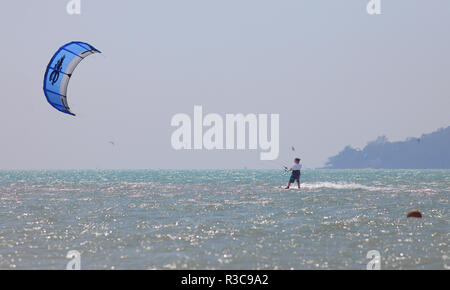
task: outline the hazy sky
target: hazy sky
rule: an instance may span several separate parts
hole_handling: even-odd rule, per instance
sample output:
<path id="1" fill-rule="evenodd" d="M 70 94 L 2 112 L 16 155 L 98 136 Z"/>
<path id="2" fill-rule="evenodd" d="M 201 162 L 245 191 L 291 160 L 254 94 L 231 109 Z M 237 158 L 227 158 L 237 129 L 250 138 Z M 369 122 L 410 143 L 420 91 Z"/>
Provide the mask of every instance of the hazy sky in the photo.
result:
<path id="1" fill-rule="evenodd" d="M 72 17 L 66 13 L 66 0 L 16 1 L 2 2 L 0 21 L 2 59 L 0 69 L 2 84 L 0 104 L 1 137 L 0 154 L 0 168 L 48 169 L 86 168 L 277 168 L 274 163 L 259 161 L 259 151 L 173 151 L 169 139 L 174 129 L 169 123 L 175 113 L 193 114 L 194 105 L 202 105 L 204 113 L 280 113 L 280 162 L 286 162 L 294 157 L 289 147 L 295 146 L 306 167 L 321 167 L 327 159 L 348 145 L 360 147 L 384 133 L 393 141 L 419 135 L 450 124 L 450 0 L 382 0 L 382 16 L 371 16 L 366 13 L 367 0 L 290 0 L 194 0 L 118 1 L 82 0 L 82 15 Z M 73 40 L 89 42 L 104 53 L 88 57 L 78 66 L 69 85 L 68 100 L 75 117 L 58 112 L 47 103 L 42 90 L 42 81 L 46 66 L 54 52 L 62 45 Z"/>

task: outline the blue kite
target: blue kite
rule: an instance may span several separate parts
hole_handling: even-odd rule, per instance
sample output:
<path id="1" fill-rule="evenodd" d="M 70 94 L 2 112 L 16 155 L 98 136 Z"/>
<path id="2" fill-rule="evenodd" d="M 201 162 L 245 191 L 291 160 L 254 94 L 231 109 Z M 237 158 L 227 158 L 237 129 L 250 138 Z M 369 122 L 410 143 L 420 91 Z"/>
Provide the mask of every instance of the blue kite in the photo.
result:
<path id="1" fill-rule="evenodd" d="M 74 116 L 69 107 L 67 101 L 67 87 L 73 72 L 77 66 L 83 59 L 92 54 L 101 52 L 89 44 L 82 42 L 75 41 L 64 45 L 56 52 L 50 61 L 45 72 L 43 90 L 48 102 L 56 109 L 64 113 Z"/>

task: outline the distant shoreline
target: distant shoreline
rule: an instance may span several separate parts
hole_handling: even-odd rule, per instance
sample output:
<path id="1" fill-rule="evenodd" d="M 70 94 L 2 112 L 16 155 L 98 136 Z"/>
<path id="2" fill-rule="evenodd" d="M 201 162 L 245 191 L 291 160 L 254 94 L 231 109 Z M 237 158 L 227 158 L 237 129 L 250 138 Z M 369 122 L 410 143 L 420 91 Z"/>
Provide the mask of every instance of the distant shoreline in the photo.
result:
<path id="1" fill-rule="evenodd" d="M 409 138 L 404 141 L 396 142 L 390 142 L 386 136 L 380 136 L 374 141 L 370 142 L 362 149 L 357 149 L 347 145 L 341 152 L 334 156 L 330 157 L 324 168 L 325 169 L 362 169 L 366 168 L 377 169 L 450 169 L 450 126 L 448 127 L 439 129 L 432 133 L 423 135 L 417 138 Z"/>

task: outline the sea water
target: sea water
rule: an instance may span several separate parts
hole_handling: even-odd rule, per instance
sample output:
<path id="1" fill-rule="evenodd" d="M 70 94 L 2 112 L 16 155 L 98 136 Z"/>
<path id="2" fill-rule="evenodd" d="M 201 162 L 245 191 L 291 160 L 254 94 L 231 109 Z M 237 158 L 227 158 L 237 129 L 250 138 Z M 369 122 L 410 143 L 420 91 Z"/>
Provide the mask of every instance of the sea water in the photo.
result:
<path id="1" fill-rule="evenodd" d="M 449 216 L 450 170 L 307 170 L 302 173 L 302 189 L 284 190 L 280 188 L 290 177 L 279 170 L 194 170 L 190 171 L 154 170 L 126 170 L 121 171 L 0 171 L 0 269 L 65 269 L 69 260 L 65 257 L 69 251 L 78 251 L 81 255 L 81 269 L 365 269 L 370 260 L 366 253 L 374 250 L 380 253 L 381 269 L 450 269 L 449 233 Z M 423 215 L 423 219 L 406 219 L 409 209 L 419 209 Z"/>

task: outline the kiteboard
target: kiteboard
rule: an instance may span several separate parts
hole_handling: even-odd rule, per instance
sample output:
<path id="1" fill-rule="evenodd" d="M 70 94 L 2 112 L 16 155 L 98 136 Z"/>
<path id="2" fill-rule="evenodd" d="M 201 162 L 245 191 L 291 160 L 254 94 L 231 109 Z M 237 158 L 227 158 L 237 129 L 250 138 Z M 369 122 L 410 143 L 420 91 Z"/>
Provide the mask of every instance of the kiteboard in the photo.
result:
<path id="1" fill-rule="evenodd" d="M 289 190 L 300 191 L 301 189 L 302 188 L 298 188 L 297 186 L 292 186 L 288 189 L 286 189 L 286 186 L 281 186 L 279 187 L 278 188 L 278 189 Z"/>

